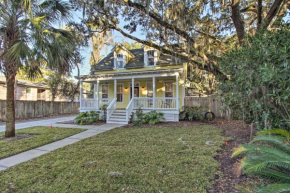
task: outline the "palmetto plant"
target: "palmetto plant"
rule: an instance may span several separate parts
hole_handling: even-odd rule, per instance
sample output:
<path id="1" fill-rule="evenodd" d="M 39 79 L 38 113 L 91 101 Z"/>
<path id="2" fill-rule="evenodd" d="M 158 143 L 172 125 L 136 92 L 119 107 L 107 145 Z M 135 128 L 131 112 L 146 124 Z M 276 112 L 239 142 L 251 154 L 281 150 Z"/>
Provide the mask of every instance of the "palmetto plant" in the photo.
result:
<path id="1" fill-rule="evenodd" d="M 243 145 L 234 152 L 232 156 L 236 156 L 242 154 L 246 156 L 242 160 L 242 169 L 246 174 L 265 178 L 276 184 L 271 184 L 259 190 L 260 193 L 281 192 L 290 192 L 290 132 L 286 130 L 280 129 L 273 129 L 271 130 L 263 131 L 259 132 L 259 135 L 252 140 L 249 144 Z"/>
<path id="2" fill-rule="evenodd" d="M 68 21 L 70 17 L 70 11 L 71 9 L 68 3 L 58 0 L 45 0 L 41 1 L 33 0 L 0 0 L 0 69 L 6 77 L 7 89 L 6 122 L 6 137 L 11 137 L 15 136 L 15 117 L 14 94 L 14 90 L 15 78 L 19 70 L 25 71 L 29 77 L 34 77 L 41 74 L 40 68 L 44 66 L 52 70 L 58 71 L 61 73 L 70 72 L 70 66 L 74 64 L 75 60 L 73 51 L 75 46 L 71 35 L 68 31 L 61 29 L 54 28 L 54 23 L 61 21 Z"/>

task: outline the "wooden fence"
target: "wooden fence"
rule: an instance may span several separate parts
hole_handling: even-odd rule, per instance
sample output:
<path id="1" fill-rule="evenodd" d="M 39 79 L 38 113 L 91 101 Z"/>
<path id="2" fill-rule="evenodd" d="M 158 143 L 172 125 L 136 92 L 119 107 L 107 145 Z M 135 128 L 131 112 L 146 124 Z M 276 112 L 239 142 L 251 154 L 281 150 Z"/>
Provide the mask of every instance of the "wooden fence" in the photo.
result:
<path id="1" fill-rule="evenodd" d="M 218 96 L 212 95 L 214 96 L 200 97 L 185 97 L 184 101 L 184 105 L 187 106 L 199 106 L 203 108 L 204 110 L 208 111 L 209 109 L 218 117 L 228 118 L 230 116 L 230 112 L 224 112 L 222 111 L 223 107 L 223 105 Z"/>
<path id="2" fill-rule="evenodd" d="M 61 102 L 39 101 L 26 101 L 18 100 L 16 101 L 15 102 L 15 113 L 16 119 L 25 119 L 30 118 L 45 117 L 58 115 L 67 114 L 75 114 L 79 113 L 79 102 Z M 6 104 L 6 100 L 0 100 L 0 120 L 5 121 Z"/>

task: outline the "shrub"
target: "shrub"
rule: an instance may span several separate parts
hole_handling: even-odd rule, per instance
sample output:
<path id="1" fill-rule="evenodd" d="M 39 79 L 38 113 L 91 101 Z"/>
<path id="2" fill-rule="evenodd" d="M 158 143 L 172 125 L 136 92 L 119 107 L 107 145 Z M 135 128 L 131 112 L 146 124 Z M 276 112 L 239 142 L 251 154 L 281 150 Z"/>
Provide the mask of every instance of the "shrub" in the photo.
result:
<path id="1" fill-rule="evenodd" d="M 143 114 L 143 112 L 141 108 L 139 108 L 136 112 L 137 120 L 133 121 L 133 124 L 136 125 L 140 125 L 145 124 L 147 123 L 151 125 L 155 125 L 155 124 L 160 122 L 161 121 L 165 120 L 164 115 L 163 113 L 158 112 L 155 110 L 148 112 L 150 113 Z"/>
<path id="2" fill-rule="evenodd" d="M 149 123 L 151 125 L 155 125 L 155 124 L 165 120 L 164 115 L 163 113 L 159 112 L 156 111 L 156 110 L 152 110 L 154 111 L 151 111 L 148 113 L 144 115 L 143 114 L 143 118 L 145 122 L 145 123 Z"/>
<path id="3" fill-rule="evenodd" d="M 203 120 L 202 108 L 198 106 L 184 106 L 183 109 L 184 110 L 180 112 L 180 119 L 187 119 L 191 121 L 194 119 L 199 120 Z"/>
<path id="4" fill-rule="evenodd" d="M 232 50 L 224 55 L 219 63 L 221 70 L 230 77 L 226 80 L 220 79 L 219 89 L 224 103 L 233 113 L 236 118 L 244 119 L 247 123 L 256 123 L 259 129 L 279 128 L 290 129 L 290 70 L 290 28 L 281 26 L 280 30 L 274 31 L 268 31 L 264 33 L 259 33 L 252 37 L 247 38 L 247 40 L 243 45 Z"/>
<path id="5" fill-rule="evenodd" d="M 106 121 L 107 113 L 107 109 L 108 105 L 104 104 L 104 106 L 103 104 L 101 108 L 102 116 L 102 120 Z"/>
<path id="6" fill-rule="evenodd" d="M 75 123 L 81 125 L 85 125 L 92 124 L 98 121 L 99 119 L 99 113 L 95 111 L 91 111 L 89 112 L 83 112 L 79 114 L 78 115 L 75 119 Z"/>
<path id="7" fill-rule="evenodd" d="M 274 129 L 270 130 L 259 132 L 259 135 L 252 140 L 249 144 L 243 145 L 234 152 L 232 156 L 236 156 L 242 154 L 246 156 L 242 160 L 242 168 L 244 172 L 249 175 L 262 177 L 267 179 L 274 183 L 260 189 L 258 192 L 290 192 L 290 144 L 289 146 L 290 138 L 290 132 L 286 130 L 280 129 Z"/>

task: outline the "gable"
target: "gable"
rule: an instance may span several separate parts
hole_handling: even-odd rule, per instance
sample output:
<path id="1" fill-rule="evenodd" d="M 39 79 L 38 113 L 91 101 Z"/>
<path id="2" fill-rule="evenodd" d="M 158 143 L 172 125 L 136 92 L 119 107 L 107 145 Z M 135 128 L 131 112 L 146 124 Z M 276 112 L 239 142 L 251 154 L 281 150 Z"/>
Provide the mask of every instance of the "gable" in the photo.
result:
<path id="1" fill-rule="evenodd" d="M 126 63 L 124 67 L 125 69 L 142 68 L 146 66 L 147 61 L 143 61 L 148 57 L 146 57 L 147 53 L 146 52 L 153 49 L 148 47 L 144 48 L 128 50 L 124 46 L 118 45 L 116 45 L 109 54 L 105 57 L 98 63 L 96 65 L 92 66 L 92 71 L 114 70 L 117 54 L 118 53 L 122 54 L 126 54 Z M 164 53 L 159 53 L 158 58 L 156 64 L 156 66 L 162 66 L 177 65 L 182 63 L 177 63 L 176 62 L 171 55 L 163 54 Z"/>

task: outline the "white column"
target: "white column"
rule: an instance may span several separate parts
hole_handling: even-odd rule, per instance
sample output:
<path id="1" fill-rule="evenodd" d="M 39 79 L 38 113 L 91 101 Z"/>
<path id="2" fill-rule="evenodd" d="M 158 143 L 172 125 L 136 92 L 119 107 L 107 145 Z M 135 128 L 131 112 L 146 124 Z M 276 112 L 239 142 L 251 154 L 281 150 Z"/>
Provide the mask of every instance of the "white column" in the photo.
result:
<path id="1" fill-rule="evenodd" d="M 114 79 L 114 98 L 117 98 L 117 81 L 118 80 Z"/>
<path id="2" fill-rule="evenodd" d="M 94 83 L 93 95 L 93 99 L 95 99 L 96 86 Z"/>
<path id="3" fill-rule="evenodd" d="M 135 78 L 132 78 L 131 87 L 132 100 L 134 97 L 134 86 L 135 88 L 134 84 L 135 86 L 134 79 Z"/>
<path id="4" fill-rule="evenodd" d="M 156 95 L 156 90 L 155 81 L 155 77 L 152 78 L 152 83 L 153 97 L 153 109 L 155 109 Z"/>
<path id="5" fill-rule="evenodd" d="M 96 92 L 97 94 L 96 93 L 97 104 L 97 108 L 99 111 L 99 80 L 97 80 L 97 85 Z"/>
<path id="6" fill-rule="evenodd" d="M 84 81 L 80 80 L 80 91 L 79 98 L 80 106 L 80 110 L 82 107 L 82 100 L 83 86 L 83 82 Z"/>
<path id="7" fill-rule="evenodd" d="M 133 110 L 135 105 L 134 96 L 134 86 L 135 88 L 134 78 L 132 78 L 131 85 L 131 90 L 132 98 L 131 98 L 133 101 Z"/>
<path id="8" fill-rule="evenodd" d="M 179 99 L 178 101 L 179 97 L 179 77 L 180 76 L 176 75 L 176 109 L 179 110 Z"/>

